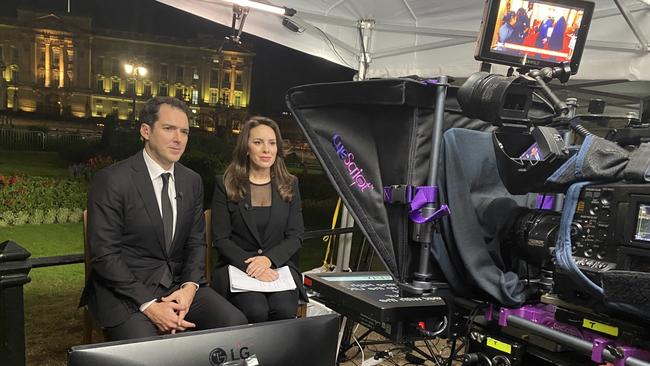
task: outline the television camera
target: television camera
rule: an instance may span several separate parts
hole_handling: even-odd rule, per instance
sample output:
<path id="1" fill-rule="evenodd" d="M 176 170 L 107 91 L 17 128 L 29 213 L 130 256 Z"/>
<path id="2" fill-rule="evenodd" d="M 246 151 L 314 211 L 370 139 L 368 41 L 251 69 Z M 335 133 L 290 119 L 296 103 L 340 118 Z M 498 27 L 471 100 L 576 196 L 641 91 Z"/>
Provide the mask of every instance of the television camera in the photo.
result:
<path id="1" fill-rule="evenodd" d="M 331 307 L 394 339 L 433 335 L 457 339 L 480 308 L 485 311 L 485 327 L 470 326 L 467 364 L 512 365 L 519 363 L 543 345 L 546 359 L 555 364 L 572 364 L 564 349 L 579 350 L 583 365 L 587 354 L 595 361 L 645 365 L 648 313 L 645 303 L 648 267 L 646 258 L 650 193 L 646 184 L 650 156 L 646 117 L 605 115 L 603 101 L 592 100 L 587 114 L 580 112 L 576 99 L 560 99 L 548 85 L 554 79 L 565 83 L 578 69 L 594 6 L 591 2 L 579 0 L 487 0 L 476 56 L 482 63 L 481 72 L 471 75 L 459 89 L 443 77 L 431 80 L 407 78 L 307 85 L 290 89 L 286 101 L 327 175 L 367 241 L 378 254 L 388 273 L 309 274 L 305 283 L 328 300 Z M 490 74 L 489 62 L 512 66 L 507 76 Z M 408 302 L 419 311 L 405 311 Z"/>
<path id="2" fill-rule="evenodd" d="M 500 246 L 504 269 L 518 274 L 528 288 L 525 304 L 537 316 L 543 315 L 547 321 L 544 326 L 579 334 L 579 338 L 594 343 L 607 343 L 614 353 L 617 364 L 626 362 L 622 349 L 634 349 L 642 359 L 647 359 L 650 340 L 647 327 L 650 323 L 649 288 L 646 284 L 650 278 L 650 150 L 650 120 L 641 113 L 639 117 L 632 113 L 622 116 L 605 115 L 603 101 L 593 99 L 586 114 L 577 114 L 577 100 L 572 98 L 562 101 L 546 84 L 555 78 L 564 84 L 577 70 L 594 4 L 584 1 L 566 1 L 522 2 L 533 14 L 536 6 L 553 6 L 549 13 L 568 14 L 568 24 L 578 22 L 575 42 L 580 52 L 569 53 L 567 59 L 558 58 L 556 64 L 548 63 L 550 45 L 537 43 L 538 48 L 523 46 L 517 36 L 504 37 L 503 32 L 508 29 L 509 1 L 487 1 L 476 56 L 478 60 L 520 67 L 516 76 L 511 68 L 507 77 L 482 71 L 471 75 L 458 91 L 457 98 L 464 115 L 481 119 L 497 126 L 492 138 L 498 172 L 507 191 L 514 195 L 539 193 L 536 208 L 517 208 L 501 214 L 509 215 Z M 526 349 L 536 342 L 526 338 L 531 335 L 521 328 L 514 330 L 489 326 L 470 329 L 470 347 L 464 359 L 465 365 L 511 365 L 526 364 Z M 551 364 L 577 364 L 558 342 L 546 342 L 544 359 Z M 501 309 L 500 316 L 507 317 L 512 311 L 512 304 L 500 304 L 509 307 Z M 553 32 L 567 26 L 555 18 Z M 544 67 L 536 68 L 529 58 L 538 58 Z M 540 24 L 537 39 L 547 35 Z M 516 14 L 530 20 L 523 11 Z"/>

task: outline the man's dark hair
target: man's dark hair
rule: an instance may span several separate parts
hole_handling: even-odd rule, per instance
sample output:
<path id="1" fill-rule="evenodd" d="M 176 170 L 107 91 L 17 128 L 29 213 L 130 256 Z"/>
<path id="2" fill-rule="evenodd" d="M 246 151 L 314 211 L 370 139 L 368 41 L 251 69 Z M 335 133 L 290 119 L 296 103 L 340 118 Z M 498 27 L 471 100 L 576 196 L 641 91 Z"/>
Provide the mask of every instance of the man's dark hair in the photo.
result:
<path id="1" fill-rule="evenodd" d="M 140 113 L 140 122 L 145 123 L 152 127 L 158 119 L 158 115 L 161 105 L 166 104 L 170 106 L 178 109 L 182 111 L 187 115 L 188 119 L 191 119 L 191 112 L 189 108 L 186 103 L 174 97 L 158 97 L 158 96 L 150 99 L 146 102 L 144 107 Z"/>

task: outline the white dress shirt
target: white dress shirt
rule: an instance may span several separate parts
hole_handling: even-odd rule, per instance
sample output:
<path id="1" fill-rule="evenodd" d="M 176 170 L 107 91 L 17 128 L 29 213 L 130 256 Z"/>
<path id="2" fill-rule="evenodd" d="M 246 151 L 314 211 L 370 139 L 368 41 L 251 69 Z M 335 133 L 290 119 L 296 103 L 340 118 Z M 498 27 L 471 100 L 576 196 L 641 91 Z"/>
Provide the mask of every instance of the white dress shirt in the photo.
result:
<path id="1" fill-rule="evenodd" d="M 161 193 L 163 186 L 162 174 L 167 173 L 171 173 L 168 186 L 168 193 L 172 208 L 173 218 L 173 224 L 172 239 L 175 232 L 175 228 L 177 219 L 177 206 L 174 171 L 174 165 L 168 170 L 163 169 L 160 165 L 151 158 L 145 149 L 143 149 L 144 160 L 153 185 L 160 214 L 162 219 Z"/>
<path id="2" fill-rule="evenodd" d="M 162 219 L 162 194 L 161 196 L 163 185 L 162 174 L 167 173 L 171 173 L 168 186 L 168 193 L 172 207 L 173 219 L 173 225 L 172 238 L 175 233 L 175 229 L 177 218 L 177 206 L 174 171 L 174 165 L 168 170 L 163 169 L 160 165 L 151 158 L 145 149 L 143 149 L 144 160 L 152 182 L 160 214 Z M 158 299 L 154 299 L 141 305 L 139 309 L 142 312 Z M 193 282 L 189 282 L 182 284 L 182 287 L 189 283 L 194 284 L 198 290 L 199 285 Z"/>

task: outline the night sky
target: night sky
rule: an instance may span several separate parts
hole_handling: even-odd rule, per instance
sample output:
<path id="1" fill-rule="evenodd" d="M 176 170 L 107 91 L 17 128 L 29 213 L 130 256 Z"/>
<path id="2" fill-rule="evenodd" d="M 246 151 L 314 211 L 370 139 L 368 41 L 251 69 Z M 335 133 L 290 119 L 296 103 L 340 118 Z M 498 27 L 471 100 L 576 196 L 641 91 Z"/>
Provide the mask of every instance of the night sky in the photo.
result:
<path id="1" fill-rule="evenodd" d="M 287 89 L 294 86 L 313 83 L 351 80 L 354 74 L 352 70 L 257 37 L 245 34 L 241 37 L 243 45 L 255 53 L 252 81 L 251 103 L 250 108 L 252 113 L 275 113 L 286 110 L 284 98 Z M 143 33 L 155 34 L 180 38 L 194 37 L 198 34 L 213 34 L 219 39 L 231 33 L 229 28 L 192 15 L 152 0 L 71 0 L 71 15 L 90 16 L 93 20 L 93 27 Z M 53 12 L 57 14 L 67 14 L 67 0 L 2 0 L 3 6 L 0 7 L 0 16 L 16 16 L 16 8 Z"/>

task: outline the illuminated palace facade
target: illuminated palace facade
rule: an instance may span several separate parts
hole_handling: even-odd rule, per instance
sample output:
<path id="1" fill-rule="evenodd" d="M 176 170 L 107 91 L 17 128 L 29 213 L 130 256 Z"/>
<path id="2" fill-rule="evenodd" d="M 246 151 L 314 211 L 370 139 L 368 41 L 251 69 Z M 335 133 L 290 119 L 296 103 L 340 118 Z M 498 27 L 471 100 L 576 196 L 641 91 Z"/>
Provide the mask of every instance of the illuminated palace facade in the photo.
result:
<path id="1" fill-rule="evenodd" d="M 35 112 L 44 115 L 71 116 L 85 118 L 115 114 L 122 120 L 132 119 L 134 104 L 137 115 L 146 100 L 153 96 L 174 96 L 187 102 L 196 117 L 193 122 L 196 126 L 211 130 L 218 126 L 236 125 L 245 117 L 249 103 L 253 53 L 240 50 L 219 49 L 221 39 L 203 35 L 195 39 L 172 39 L 159 36 L 93 29 L 90 18 L 37 13 L 18 9 L 18 18 L 0 18 L 0 60 L 4 66 L 4 74 L 2 106 L 14 111 Z M 127 73 L 126 64 L 133 66 L 134 72 Z"/>

